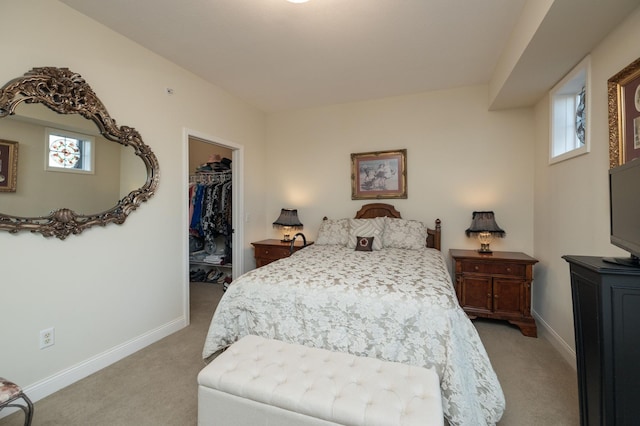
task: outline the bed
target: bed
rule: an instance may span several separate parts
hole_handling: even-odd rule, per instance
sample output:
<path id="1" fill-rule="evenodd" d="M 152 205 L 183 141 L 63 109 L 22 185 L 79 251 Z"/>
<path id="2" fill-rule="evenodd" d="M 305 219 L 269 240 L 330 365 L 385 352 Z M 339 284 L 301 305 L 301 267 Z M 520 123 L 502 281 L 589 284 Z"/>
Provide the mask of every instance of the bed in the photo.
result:
<path id="1" fill-rule="evenodd" d="M 444 412 L 448 423 L 454 425 L 492 425 L 501 418 L 505 405 L 504 395 L 486 352 L 474 327 L 458 303 L 444 257 L 440 251 L 441 233 L 439 220 L 433 230 L 418 221 L 405 220 L 393 206 L 382 203 L 364 205 L 354 219 L 323 220 L 315 243 L 285 258 L 246 273 L 232 283 L 220 301 L 212 319 L 203 350 L 203 358 L 208 358 L 248 334 L 294 343 L 436 369 L 439 376 Z"/>

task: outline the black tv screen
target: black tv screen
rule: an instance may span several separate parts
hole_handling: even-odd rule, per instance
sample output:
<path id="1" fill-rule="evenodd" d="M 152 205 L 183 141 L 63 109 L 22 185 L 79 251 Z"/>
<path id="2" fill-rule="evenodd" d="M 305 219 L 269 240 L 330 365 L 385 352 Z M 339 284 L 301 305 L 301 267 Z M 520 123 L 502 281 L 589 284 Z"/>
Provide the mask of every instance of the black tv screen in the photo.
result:
<path id="1" fill-rule="evenodd" d="M 621 258 L 607 259 L 622 264 L 636 266 L 640 266 L 640 160 L 635 160 L 620 166 L 610 169 L 609 174 L 610 204 L 610 240 L 612 244 L 630 253 L 630 258 Z"/>

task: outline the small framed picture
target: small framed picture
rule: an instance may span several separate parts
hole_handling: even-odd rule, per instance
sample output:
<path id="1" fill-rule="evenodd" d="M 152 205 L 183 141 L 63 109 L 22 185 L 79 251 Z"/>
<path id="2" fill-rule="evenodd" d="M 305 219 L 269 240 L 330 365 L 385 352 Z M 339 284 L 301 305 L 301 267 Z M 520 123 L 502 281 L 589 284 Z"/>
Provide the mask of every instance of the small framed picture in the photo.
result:
<path id="1" fill-rule="evenodd" d="M 15 192 L 16 189 L 18 158 L 18 142 L 0 140 L 0 192 Z"/>
<path id="2" fill-rule="evenodd" d="M 618 166 L 640 157 L 640 57 L 608 80 L 609 138 L 610 168 Z"/>
<path id="3" fill-rule="evenodd" d="M 352 199 L 407 199 L 407 188 L 406 149 L 392 151 L 383 151 L 351 154 L 352 172 L 351 176 L 352 184 Z"/>

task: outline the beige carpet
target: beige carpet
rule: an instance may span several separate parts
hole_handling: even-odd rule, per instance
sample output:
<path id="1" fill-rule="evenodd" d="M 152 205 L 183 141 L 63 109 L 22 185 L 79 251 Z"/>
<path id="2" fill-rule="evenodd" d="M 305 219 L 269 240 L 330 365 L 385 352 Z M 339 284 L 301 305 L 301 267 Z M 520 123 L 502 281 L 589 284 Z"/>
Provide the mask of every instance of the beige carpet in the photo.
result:
<path id="1" fill-rule="evenodd" d="M 576 371 L 568 364 L 546 339 L 526 337 L 521 334 L 518 328 L 502 321 L 476 319 L 474 322 L 484 344 L 504 391 L 506 402 L 506 410 L 499 424 L 501 426 L 532 426 L 549 425 L 567 426 L 580 424 L 577 379 Z"/>
<path id="2" fill-rule="evenodd" d="M 197 424 L 197 373 L 205 366 L 200 356 L 205 335 L 216 304 L 223 293 L 220 284 L 191 283 L 191 325 L 184 329 L 54 394 L 35 403 L 34 426 L 54 425 L 75 426 L 122 426 L 163 425 L 188 426 Z M 475 320 L 477 327 L 498 375 L 506 397 L 507 408 L 499 426 L 537 425 L 579 425 L 576 376 L 575 372 L 545 339 L 524 338 L 516 328 L 502 322 Z M 18 426 L 23 424 L 22 413 L 16 413 L 0 420 L 0 426 Z"/>

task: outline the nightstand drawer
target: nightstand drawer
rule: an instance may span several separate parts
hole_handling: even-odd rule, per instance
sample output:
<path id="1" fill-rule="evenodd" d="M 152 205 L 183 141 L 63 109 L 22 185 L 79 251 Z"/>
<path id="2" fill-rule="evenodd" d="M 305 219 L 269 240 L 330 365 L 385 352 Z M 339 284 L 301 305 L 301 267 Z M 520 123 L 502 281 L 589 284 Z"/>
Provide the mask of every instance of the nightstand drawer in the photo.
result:
<path id="1" fill-rule="evenodd" d="M 291 255 L 291 243 L 273 239 L 269 239 L 251 243 L 254 247 L 256 266 L 259 267 L 266 265 L 274 261 L 288 257 Z M 296 240 L 293 249 L 294 252 L 304 248 L 303 241 Z M 313 244 L 313 241 L 308 241 L 307 246 Z"/>
<path id="2" fill-rule="evenodd" d="M 255 246 L 255 257 L 265 258 L 272 259 L 279 259 L 284 257 L 288 257 L 290 254 L 290 247 L 260 246 Z"/>
<path id="3" fill-rule="evenodd" d="M 526 275 L 526 265 L 523 264 L 507 263 L 479 262 L 469 261 L 462 261 L 462 273 L 479 273 L 497 275 L 504 275 L 522 277 Z"/>

